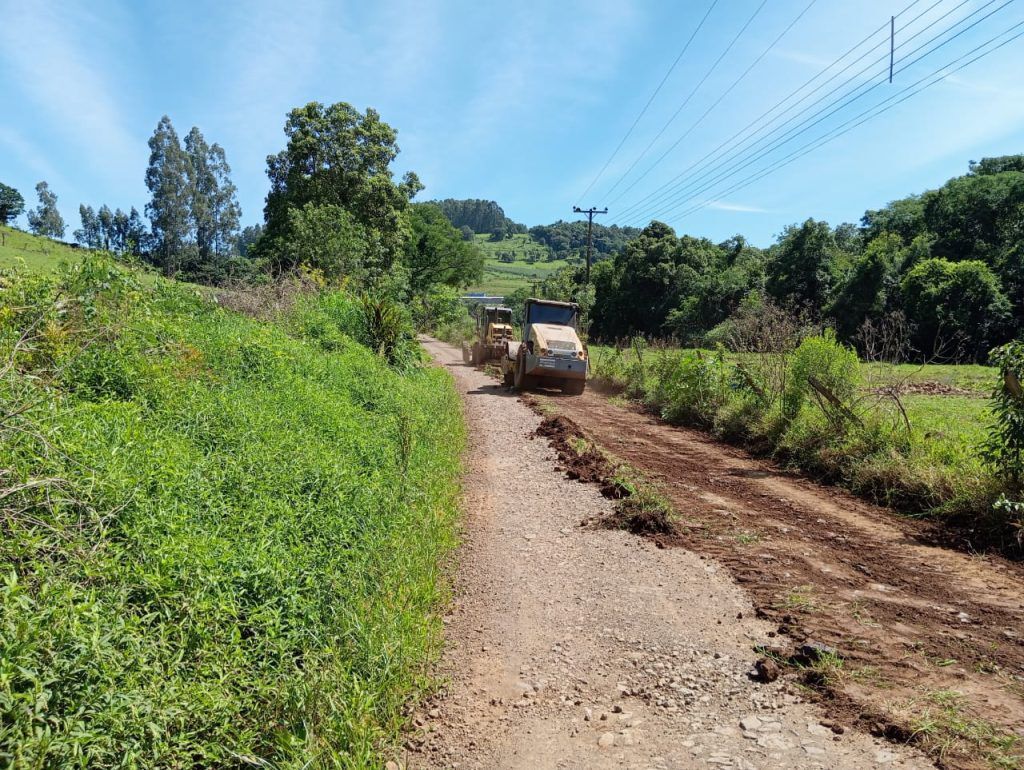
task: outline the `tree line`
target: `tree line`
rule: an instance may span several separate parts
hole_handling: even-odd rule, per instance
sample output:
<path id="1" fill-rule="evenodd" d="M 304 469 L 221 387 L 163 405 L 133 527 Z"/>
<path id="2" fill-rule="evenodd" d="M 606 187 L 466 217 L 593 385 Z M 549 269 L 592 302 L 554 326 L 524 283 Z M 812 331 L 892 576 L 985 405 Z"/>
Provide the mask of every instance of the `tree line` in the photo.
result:
<path id="1" fill-rule="evenodd" d="M 834 327 L 840 339 L 863 349 L 865 329 L 891 320 L 906 330 L 906 355 L 915 358 L 984 361 L 990 348 L 1019 336 L 1024 323 L 1024 155 L 1015 155 L 972 162 L 967 173 L 934 190 L 900 199 L 865 213 L 859 225 L 846 223 L 835 226 L 813 219 L 787 227 L 769 249 L 755 248 L 740 235 L 719 243 L 685 234 L 680 236 L 664 223 L 653 221 L 609 259 L 594 265 L 592 293 L 584 291 L 582 271 L 573 267 L 551 277 L 543 287 L 550 296 L 576 297 L 590 303 L 591 338 L 611 341 L 635 335 L 675 338 L 685 344 L 712 344 L 727 339 L 736 315 L 757 313 L 772 304 L 810 322 Z"/>
<path id="2" fill-rule="evenodd" d="M 168 275 L 215 285 L 226 280 L 263 281 L 299 268 L 317 273 L 324 281 L 343 282 L 356 289 L 388 287 L 387 292 L 407 299 L 440 286 L 459 287 L 479 278 L 484 260 L 479 248 L 448 220 L 441 204 L 412 202 L 423 186 L 413 172 L 396 181 L 391 166 L 399 152 L 396 131 L 372 109 L 361 112 L 345 102 L 327 106 L 314 102 L 290 111 L 284 126 L 286 147 L 266 160 L 270 187 L 261 224 L 240 228 L 241 213 L 224 148 L 208 141 L 196 126 L 181 140 L 168 115 L 162 117 L 149 141 L 150 156 L 144 179 L 151 196 L 144 209 L 149 226 L 135 207 L 125 210 L 80 205 L 81 226 L 73 235 L 82 246 L 138 257 Z M 28 214 L 29 229 L 41 235 L 63 239 L 66 228 L 57 208 L 57 197 L 43 181 L 36 187 L 41 206 Z M 24 199 L 17 190 L 0 184 L 0 218 L 6 224 L 24 213 Z M 489 216 L 505 217 L 485 206 L 478 206 L 476 225 Z"/>

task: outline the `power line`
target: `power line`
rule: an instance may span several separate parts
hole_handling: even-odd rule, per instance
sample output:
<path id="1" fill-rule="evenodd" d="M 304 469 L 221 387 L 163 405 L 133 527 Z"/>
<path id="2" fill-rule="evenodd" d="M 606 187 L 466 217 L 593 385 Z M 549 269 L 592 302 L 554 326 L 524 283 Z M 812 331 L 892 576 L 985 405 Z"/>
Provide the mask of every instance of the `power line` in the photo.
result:
<path id="1" fill-rule="evenodd" d="M 884 29 L 888 25 L 883 24 L 860 41 L 773 106 L 754 119 L 675 177 L 635 203 L 625 208 L 624 213 L 637 209 L 666 189 L 679 179 L 727 146 L 763 119 L 780 108 L 820 77 L 830 70 Z M 799 104 L 877 49 L 883 44 L 880 42 L 852 61 L 789 108 L 786 113 Z M 904 30 L 944 0 L 938 0 L 934 4 L 905 25 Z M 897 14 L 896 18 L 901 17 L 922 0 L 914 0 Z M 782 115 L 778 115 L 770 121 L 769 125 Z"/>
<path id="2" fill-rule="evenodd" d="M 968 57 L 1006 35 L 1024 26 L 1024 21 L 1021 21 L 922 78 L 884 101 L 871 107 L 837 127 L 825 135 L 812 141 L 763 170 L 740 182 L 718 195 L 727 195 L 752 184 L 782 167 L 791 163 L 905 102 L 914 96 L 1018 39 L 1024 36 L 1023 30 L 951 70 L 942 72 L 963 59 Z M 684 217 L 711 204 L 714 200 L 707 200 L 680 213 L 679 217 Z M 920 85 L 931 78 L 931 82 Z M 886 106 L 886 102 L 893 102 Z"/>
<path id="3" fill-rule="evenodd" d="M 811 1 L 726 90 L 721 95 L 655 162 L 615 198 L 613 202 L 619 200 L 640 182 L 696 128 L 700 125 L 703 121 L 735 88 L 799 21 L 818 0 Z"/>
<path id="4" fill-rule="evenodd" d="M 795 121 L 887 57 L 886 55 L 872 62 L 851 78 L 759 138 L 756 133 L 744 141 L 741 146 L 730 148 L 728 157 L 721 155 L 711 164 L 705 164 L 704 168 L 691 174 L 678 175 L 671 184 L 672 189 L 661 193 L 651 204 L 662 207 L 652 215 L 659 216 L 666 208 L 670 209 L 708 179 L 714 177 L 713 183 L 730 176 L 775 150 L 852 103 L 862 98 L 884 84 L 885 80 L 872 83 L 870 79 L 826 104 L 800 122 Z M 999 0 L 988 0 L 988 2 L 910 51 L 906 56 L 912 56 L 949 33 Z M 1006 0 L 1002 5 L 935 46 L 909 64 L 914 64 L 968 31 L 1014 1 Z M 964 0 L 960 4 L 912 35 L 900 47 L 905 46 L 970 0 Z M 887 64 L 884 73 L 871 74 L 871 79 L 888 72 Z M 777 139 L 771 139 L 784 131 Z M 639 207 L 633 207 L 635 214 Z"/>
<path id="5" fill-rule="evenodd" d="M 641 160 L 664 133 L 718 66 L 767 3 L 767 0 L 763 0 L 725 49 L 719 56 L 665 124 L 629 167 L 607 191 L 606 196 L 612 193 L 632 171 Z"/>
<path id="6" fill-rule="evenodd" d="M 720 0 L 713 0 L 703 17 L 689 38 L 636 118 L 598 173 L 578 198 L 582 201 L 602 176 L 632 133 L 676 67 L 687 51 L 715 7 Z"/>
<path id="7" fill-rule="evenodd" d="M 859 100 L 887 82 L 883 79 L 872 84 L 865 83 L 827 105 L 788 131 L 771 145 L 757 150 L 744 163 L 742 151 L 731 159 L 739 161 L 725 169 L 713 170 L 699 174 L 691 181 L 676 188 L 671 202 L 663 202 L 662 207 L 651 216 L 661 216 L 712 187 L 716 184 L 758 161 L 830 117 L 854 102 Z M 1006 0 L 1003 4 L 901 67 L 896 73 L 902 72 L 953 41 L 1010 4 L 1014 0 Z M 950 32 L 973 16 L 998 0 L 989 0 L 989 2 L 911 51 L 907 56 L 911 56 Z M 754 144 L 759 144 L 783 128 L 786 124 L 774 130 Z M 715 178 L 694 192 L 694 188 L 704 183 L 710 176 Z M 832 106 L 840 102 L 838 106 L 826 113 Z M 885 71 L 877 74 L 885 75 L 888 71 L 887 65 Z"/>

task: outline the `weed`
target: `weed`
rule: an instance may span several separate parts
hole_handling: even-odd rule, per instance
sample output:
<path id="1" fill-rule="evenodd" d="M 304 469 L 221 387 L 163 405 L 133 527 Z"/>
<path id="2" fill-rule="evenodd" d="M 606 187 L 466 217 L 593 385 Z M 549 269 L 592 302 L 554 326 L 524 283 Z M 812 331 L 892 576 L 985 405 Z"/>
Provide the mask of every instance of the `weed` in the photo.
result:
<path id="1" fill-rule="evenodd" d="M 810 585 L 804 585 L 792 589 L 783 596 L 781 603 L 783 608 L 791 610 L 795 610 L 807 612 L 814 612 L 818 610 L 818 606 L 814 599 L 813 595 L 814 587 Z"/>
<path id="2" fill-rule="evenodd" d="M 1019 736 L 1004 733 L 987 721 L 973 717 L 965 696 L 959 691 L 947 689 L 928 692 L 924 696 L 895 706 L 896 712 L 907 715 L 914 738 L 928 749 L 942 757 L 953 753 L 968 756 L 981 755 L 992 767 L 1012 769 L 1020 768 L 1024 762 L 1024 753 Z"/>

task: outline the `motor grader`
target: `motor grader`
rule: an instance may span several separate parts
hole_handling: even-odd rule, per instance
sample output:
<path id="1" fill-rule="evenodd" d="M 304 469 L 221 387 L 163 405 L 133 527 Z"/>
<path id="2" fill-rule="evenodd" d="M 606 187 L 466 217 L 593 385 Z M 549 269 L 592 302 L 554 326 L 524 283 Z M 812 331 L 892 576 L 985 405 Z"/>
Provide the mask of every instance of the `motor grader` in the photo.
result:
<path id="1" fill-rule="evenodd" d="M 560 302 L 531 298 L 526 301 L 523 341 L 508 341 L 505 354 L 500 361 L 505 384 L 522 391 L 538 387 L 560 388 L 564 394 L 579 395 L 585 391 L 588 354 L 578 335 L 579 306 L 575 303 Z"/>
<path id="2" fill-rule="evenodd" d="M 510 308 L 502 306 L 485 306 L 476 315 L 476 323 L 475 338 L 471 344 L 464 341 L 462 347 L 463 361 L 469 365 L 477 365 L 498 359 L 504 355 L 508 345 L 513 339 L 512 312 Z"/>

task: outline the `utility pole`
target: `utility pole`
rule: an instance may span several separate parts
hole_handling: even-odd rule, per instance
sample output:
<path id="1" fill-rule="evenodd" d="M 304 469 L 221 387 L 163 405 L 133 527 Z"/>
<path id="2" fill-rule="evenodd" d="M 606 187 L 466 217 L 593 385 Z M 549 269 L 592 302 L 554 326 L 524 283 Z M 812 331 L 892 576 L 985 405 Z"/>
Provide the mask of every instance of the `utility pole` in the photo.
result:
<path id="1" fill-rule="evenodd" d="M 608 208 L 598 209 L 592 207 L 588 209 L 583 209 L 577 206 L 573 206 L 573 213 L 587 214 L 588 218 L 587 251 L 586 252 L 586 274 L 585 281 L 588 286 L 591 281 L 592 234 L 593 218 L 595 214 L 608 214 Z"/>
<path id="2" fill-rule="evenodd" d="M 894 37 L 895 33 L 894 24 L 895 17 L 891 15 L 891 24 L 890 29 L 891 33 L 890 40 L 890 53 L 889 76 L 889 82 L 891 85 L 893 78 L 894 54 Z"/>

